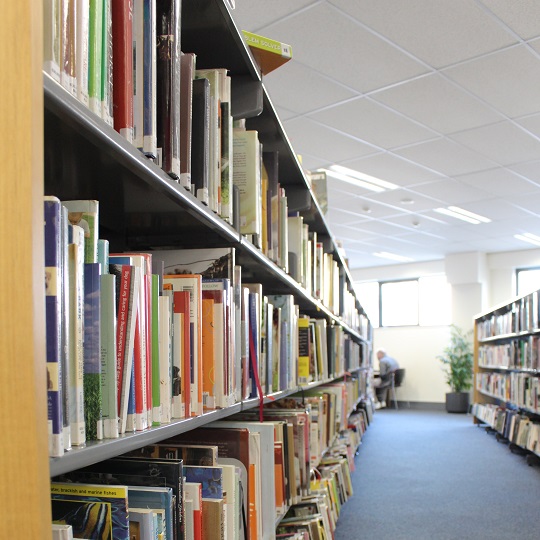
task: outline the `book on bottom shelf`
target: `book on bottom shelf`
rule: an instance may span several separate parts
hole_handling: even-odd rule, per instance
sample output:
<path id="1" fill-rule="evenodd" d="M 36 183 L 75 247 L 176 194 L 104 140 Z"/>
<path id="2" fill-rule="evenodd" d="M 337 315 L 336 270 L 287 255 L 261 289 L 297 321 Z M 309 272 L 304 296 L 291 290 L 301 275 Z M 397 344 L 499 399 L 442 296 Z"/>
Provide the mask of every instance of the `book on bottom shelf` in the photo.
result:
<path id="1" fill-rule="evenodd" d="M 112 538 L 120 540 L 130 540 L 129 533 L 128 506 L 128 488 L 124 486 L 105 486 L 97 484 L 67 483 L 51 482 L 51 501 L 53 522 L 72 525 L 75 538 Z"/>

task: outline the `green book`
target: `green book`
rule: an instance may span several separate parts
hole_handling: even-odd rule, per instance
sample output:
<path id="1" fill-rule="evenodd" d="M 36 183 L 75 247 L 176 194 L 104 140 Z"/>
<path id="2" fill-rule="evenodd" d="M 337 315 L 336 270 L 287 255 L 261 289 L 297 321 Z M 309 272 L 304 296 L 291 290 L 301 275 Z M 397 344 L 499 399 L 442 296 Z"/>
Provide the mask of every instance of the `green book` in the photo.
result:
<path id="1" fill-rule="evenodd" d="M 88 75 L 88 87 L 90 106 L 91 110 L 100 116 L 102 115 L 102 101 L 101 97 L 102 87 L 103 38 L 103 4 L 104 0 L 90 0 L 89 5 L 89 18 Z"/>

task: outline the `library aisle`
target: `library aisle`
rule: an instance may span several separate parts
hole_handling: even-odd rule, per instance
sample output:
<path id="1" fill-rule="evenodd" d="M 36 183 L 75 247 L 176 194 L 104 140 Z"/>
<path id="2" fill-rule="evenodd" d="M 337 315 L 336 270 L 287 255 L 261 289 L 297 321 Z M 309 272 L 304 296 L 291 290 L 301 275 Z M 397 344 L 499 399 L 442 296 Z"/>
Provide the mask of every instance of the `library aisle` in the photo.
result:
<path id="1" fill-rule="evenodd" d="M 526 540 L 539 538 L 538 519 L 540 515 L 540 468 L 527 466 L 524 456 L 514 455 L 505 444 L 497 442 L 494 435 L 486 433 L 484 427 L 475 426 L 470 415 L 456 415 L 440 412 L 385 409 L 377 412 L 364 438 L 356 460 L 357 469 L 353 476 L 354 495 L 343 508 L 336 532 L 336 540 L 462 540 Z"/>

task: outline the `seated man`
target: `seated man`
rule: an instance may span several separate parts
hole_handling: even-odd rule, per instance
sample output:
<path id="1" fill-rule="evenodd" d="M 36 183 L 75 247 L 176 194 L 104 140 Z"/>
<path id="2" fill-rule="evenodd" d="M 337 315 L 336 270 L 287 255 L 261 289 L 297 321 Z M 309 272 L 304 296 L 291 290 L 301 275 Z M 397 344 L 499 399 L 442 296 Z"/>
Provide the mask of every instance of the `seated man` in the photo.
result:
<path id="1" fill-rule="evenodd" d="M 379 363 L 380 378 L 375 378 L 373 384 L 375 388 L 378 403 L 376 408 L 384 407 L 386 406 L 386 402 L 385 398 L 388 390 L 392 383 L 392 375 L 399 367 L 398 362 L 393 358 L 387 355 L 386 351 L 382 348 L 377 350 L 377 356 Z"/>

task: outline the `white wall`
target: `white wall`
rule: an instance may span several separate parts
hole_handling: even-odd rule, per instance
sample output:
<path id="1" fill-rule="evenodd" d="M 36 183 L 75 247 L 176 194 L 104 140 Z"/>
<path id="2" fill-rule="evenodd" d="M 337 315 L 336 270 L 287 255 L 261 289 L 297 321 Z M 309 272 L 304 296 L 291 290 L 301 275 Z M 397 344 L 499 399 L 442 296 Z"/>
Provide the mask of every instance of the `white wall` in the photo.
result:
<path id="1" fill-rule="evenodd" d="M 389 356 L 395 357 L 401 367 L 406 369 L 404 384 L 396 392 L 398 401 L 444 403 L 446 394 L 449 390 L 444 380 L 444 374 L 436 357 L 448 343 L 449 335 L 449 328 L 445 326 L 425 327 L 409 327 L 379 328 L 374 329 L 374 352 L 379 348 L 384 348 Z M 379 366 L 374 355 L 375 368 Z"/>
<path id="2" fill-rule="evenodd" d="M 420 277 L 432 274 L 446 273 L 447 268 L 454 276 L 447 276 L 452 284 L 453 311 L 452 315 L 453 323 L 465 329 L 472 328 L 473 317 L 492 308 L 496 305 L 508 303 L 515 295 L 515 269 L 540 266 L 540 248 L 518 251 L 494 253 L 486 255 L 480 254 L 459 254 L 451 256 L 446 260 L 390 265 L 352 270 L 353 279 L 357 282 L 375 280 L 386 281 Z M 436 357 L 448 343 L 449 335 L 449 327 L 438 326 L 436 327 L 413 327 L 379 328 L 374 329 L 373 352 L 379 347 L 385 348 L 390 356 L 394 356 L 406 370 L 406 380 L 403 387 L 398 390 L 398 399 L 419 402 L 443 403 L 449 390 L 444 381 L 444 374 Z M 472 265 L 469 269 L 465 269 L 455 278 L 456 262 Z M 374 354 L 375 367 L 377 362 Z"/>

